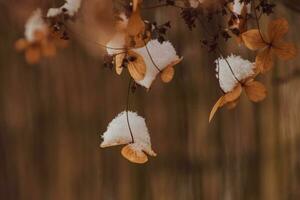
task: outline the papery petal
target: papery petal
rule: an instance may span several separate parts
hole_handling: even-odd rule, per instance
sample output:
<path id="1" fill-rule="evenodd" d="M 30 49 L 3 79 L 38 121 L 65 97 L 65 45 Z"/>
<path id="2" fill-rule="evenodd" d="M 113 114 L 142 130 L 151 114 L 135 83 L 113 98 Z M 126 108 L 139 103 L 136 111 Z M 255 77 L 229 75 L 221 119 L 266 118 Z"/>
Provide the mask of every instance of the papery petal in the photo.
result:
<path id="1" fill-rule="evenodd" d="M 254 29 L 247 31 L 243 33 L 242 34 L 242 39 L 246 47 L 250 49 L 251 50 L 257 50 L 266 47 L 267 45 L 260 34 L 259 30 L 258 29 Z"/>
<path id="2" fill-rule="evenodd" d="M 297 56 L 297 50 L 294 44 L 290 43 L 282 42 L 284 41 L 278 41 L 280 42 L 275 42 L 272 49 L 279 58 L 283 60 L 289 60 Z"/>
<path id="3" fill-rule="evenodd" d="M 129 72 L 132 77 L 135 81 L 139 81 L 143 79 L 145 77 L 146 71 L 146 65 L 142 56 L 137 53 L 130 51 L 128 54 L 128 56 L 132 56 L 135 60 L 133 61 L 129 61 L 128 65 L 127 66 Z"/>
<path id="4" fill-rule="evenodd" d="M 25 52 L 25 56 L 26 60 L 29 64 L 35 64 L 40 60 L 41 54 L 40 50 L 39 48 L 32 47 L 28 48 Z"/>
<path id="5" fill-rule="evenodd" d="M 273 66 L 273 64 L 271 50 L 270 48 L 265 48 L 265 49 L 259 52 L 256 57 L 256 66 L 260 71 L 261 73 L 265 73 L 270 70 Z"/>
<path id="6" fill-rule="evenodd" d="M 120 53 L 116 55 L 115 56 L 115 69 L 117 74 L 119 75 L 121 74 L 123 70 L 123 66 L 121 65 L 123 65 L 123 61 L 126 55 L 126 53 Z"/>
<path id="7" fill-rule="evenodd" d="M 148 157 L 147 156 L 142 150 L 142 149 L 135 147 L 134 144 L 129 144 L 122 148 L 121 154 L 127 159 L 131 162 L 139 164 L 143 164 L 147 162 L 148 161 Z"/>
<path id="8" fill-rule="evenodd" d="M 238 84 L 234 89 L 233 91 L 229 92 L 224 95 L 224 99 L 226 103 L 235 101 L 236 100 L 239 98 L 242 92 L 242 88 L 241 84 Z"/>
<path id="9" fill-rule="evenodd" d="M 245 90 L 246 94 L 250 100 L 254 102 L 258 102 L 264 100 L 266 98 L 267 92 L 267 91 L 264 85 L 261 83 L 257 81 L 250 81 L 245 84 Z"/>
<path id="10" fill-rule="evenodd" d="M 276 19 L 278 20 L 274 20 L 269 23 L 268 32 L 269 38 L 271 43 L 275 42 L 279 40 L 288 32 L 289 28 L 289 27 L 288 23 L 286 19 Z"/>
<path id="11" fill-rule="evenodd" d="M 211 121 L 219 108 L 223 106 L 221 105 L 224 105 L 224 96 L 223 96 L 221 97 L 220 97 L 213 107 L 210 113 L 209 118 L 209 122 L 211 122 Z"/>

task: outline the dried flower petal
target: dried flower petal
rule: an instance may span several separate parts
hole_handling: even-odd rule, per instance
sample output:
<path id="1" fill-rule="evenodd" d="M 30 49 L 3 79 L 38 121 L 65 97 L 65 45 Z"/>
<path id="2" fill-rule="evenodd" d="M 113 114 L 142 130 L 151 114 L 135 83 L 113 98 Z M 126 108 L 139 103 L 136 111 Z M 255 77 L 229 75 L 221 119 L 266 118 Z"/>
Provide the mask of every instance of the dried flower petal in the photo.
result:
<path id="1" fill-rule="evenodd" d="M 29 64 L 35 64 L 40 60 L 41 54 L 40 49 L 33 47 L 28 48 L 25 52 L 25 56 L 26 60 Z"/>
<path id="2" fill-rule="evenodd" d="M 257 81 L 249 81 L 251 82 L 247 82 L 245 86 L 245 90 L 246 94 L 250 100 L 254 102 L 258 102 L 264 100 L 266 98 L 267 92 L 267 91 L 264 85 Z"/>
<path id="3" fill-rule="evenodd" d="M 220 97 L 213 107 L 210 113 L 209 117 L 209 121 L 210 123 L 213 118 L 218 109 L 224 105 L 224 96 Z"/>
<path id="4" fill-rule="evenodd" d="M 282 39 L 284 35 L 288 32 L 289 29 L 287 20 L 285 19 L 276 19 L 278 20 L 274 20 L 269 23 L 268 32 L 269 38 L 271 42 L 271 43 Z"/>
<path id="5" fill-rule="evenodd" d="M 246 32 L 242 33 L 242 39 L 246 47 L 252 50 L 257 50 L 266 47 L 267 45 L 264 41 L 260 34 L 259 30 L 255 29 L 253 29 Z"/>
<path id="6" fill-rule="evenodd" d="M 123 61 L 126 55 L 126 53 L 120 53 L 116 55 L 115 58 L 115 69 L 117 74 L 119 75 L 121 74 L 123 70 L 123 66 L 121 65 L 123 65 Z"/>
<path id="7" fill-rule="evenodd" d="M 271 69 L 273 65 L 271 50 L 270 48 L 265 48 L 265 49 L 259 52 L 256 57 L 256 64 L 255 64 L 258 69 L 259 69 L 261 73 L 265 73 Z"/>
<path id="8" fill-rule="evenodd" d="M 146 153 L 151 156 L 156 156 L 156 153 L 152 150 L 150 138 L 148 130 L 144 118 L 140 117 L 135 113 L 128 110 L 128 114 L 125 110 L 124 112 L 120 113 L 117 117 L 110 122 L 105 133 L 102 135 L 103 141 L 100 146 L 102 148 L 111 146 L 129 144 L 122 149 L 122 155 L 129 160 L 136 163 L 142 163 L 146 162 L 145 156 L 148 157 L 144 154 Z M 134 139 L 134 143 L 132 143 L 131 132 Z M 129 130 L 128 122 L 131 125 Z M 128 115 L 128 121 L 127 120 L 127 113 Z"/>
<path id="9" fill-rule="evenodd" d="M 274 43 L 273 45 L 273 50 L 278 57 L 283 60 L 289 60 L 297 56 L 297 52 L 296 48 L 294 44 L 288 43 L 281 41 Z"/>
<path id="10" fill-rule="evenodd" d="M 134 163 L 141 164 L 146 163 L 148 161 L 148 157 L 147 156 L 141 149 L 142 148 L 137 148 L 135 144 L 129 144 L 122 148 L 121 154 L 127 159 L 132 162 Z"/>
<path id="11" fill-rule="evenodd" d="M 128 57 L 131 57 L 135 60 L 131 61 L 129 60 L 127 67 L 130 74 L 135 81 L 139 81 L 143 79 L 145 77 L 146 71 L 146 65 L 142 56 L 137 53 L 133 52 L 134 51 L 129 51 L 128 53 Z"/>

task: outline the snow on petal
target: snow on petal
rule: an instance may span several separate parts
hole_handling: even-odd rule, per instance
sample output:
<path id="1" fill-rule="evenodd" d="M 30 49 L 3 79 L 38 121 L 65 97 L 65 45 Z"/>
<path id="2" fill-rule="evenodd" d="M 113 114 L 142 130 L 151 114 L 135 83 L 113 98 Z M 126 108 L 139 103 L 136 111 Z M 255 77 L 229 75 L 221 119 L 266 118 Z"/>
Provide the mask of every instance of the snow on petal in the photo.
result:
<path id="1" fill-rule="evenodd" d="M 134 147 L 139 149 L 139 151 L 143 151 L 147 153 L 152 156 L 156 155 L 152 149 L 151 146 L 150 136 L 144 118 L 138 115 L 134 112 L 128 111 L 128 121 L 127 123 L 127 116 L 126 111 L 123 111 L 109 123 L 106 132 L 102 135 L 103 141 L 100 146 L 103 148 L 118 145 L 128 144 L 132 142 L 130 131 L 131 130 L 134 140 Z M 129 122 L 130 127 L 128 126 L 128 122 Z"/>
<path id="2" fill-rule="evenodd" d="M 58 15 L 59 15 L 64 12 L 65 13 L 72 17 L 73 16 L 77 13 L 81 5 L 81 0 L 66 0 L 64 5 L 58 8 L 51 8 L 48 10 L 47 17 L 54 17 Z"/>
<path id="3" fill-rule="evenodd" d="M 169 41 L 165 41 L 161 43 L 157 40 L 150 40 L 147 44 L 146 46 L 131 50 L 142 56 L 146 64 L 147 69 L 146 70 L 146 74 L 143 80 L 139 81 L 137 81 L 137 83 L 147 88 L 149 88 L 159 72 L 159 70 L 163 70 L 165 68 L 170 64 L 180 59 L 175 50 L 173 46 Z"/>
<path id="4" fill-rule="evenodd" d="M 217 79 L 218 77 L 220 86 L 225 93 L 232 91 L 234 89 L 238 82 L 238 80 L 241 81 L 255 74 L 254 70 L 255 66 L 254 64 L 249 61 L 244 59 L 239 56 L 231 55 L 226 58 L 226 59 L 221 57 L 215 61 L 216 65 Z"/>
<path id="5" fill-rule="evenodd" d="M 27 21 L 25 25 L 25 38 L 29 41 L 33 41 L 36 39 L 35 36 L 36 32 L 46 32 L 47 30 L 47 26 L 45 22 L 42 17 L 42 13 L 41 9 L 38 9 L 34 11 Z"/>

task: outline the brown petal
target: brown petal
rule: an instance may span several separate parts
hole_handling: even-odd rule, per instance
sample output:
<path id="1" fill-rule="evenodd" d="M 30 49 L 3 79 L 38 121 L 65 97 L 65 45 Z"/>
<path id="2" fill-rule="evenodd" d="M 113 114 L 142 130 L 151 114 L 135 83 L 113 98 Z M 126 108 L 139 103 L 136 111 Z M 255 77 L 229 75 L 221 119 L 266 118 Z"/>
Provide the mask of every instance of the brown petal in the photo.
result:
<path id="1" fill-rule="evenodd" d="M 29 43 L 26 39 L 22 38 L 18 40 L 17 40 L 15 44 L 15 47 L 17 51 L 22 51 L 28 47 Z"/>
<path id="2" fill-rule="evenodd" d="M 28 48 L 25 52 L 25 56 L 26 60 L 29 64 L 36 64 L 39 60 L 41 56 L 41 53 L 39 48 L 33 47 Z"/>
<path id="3" fill-rule="evenodd" d="M 139 81 L 143 79 L 146 73 L 146 65 L 144 61 L 143 57 L 138 54 L 134 52 L 130 51 L 129 53 L 128 51 L 128 55 L 134 57 L 135 60 L 128 63 L 127 67 L 130 74 L 134 80 Z"/>
<path id="4" fill-rule="evenodd" d="M 241 84 L 238 84 L 234 89 L 233 91 L 229 92 L 224 95 L 224 99 L 226 103 L 235 101 L 236 100 L 239 98 L 242 92 L 242 88 Z"/>
<path id="5" fill-rule="evenodd" d="M 271 42 L 272 43 L 281 39 L 288 31 L 289 27 L 288 28 L 288 23 L 286 19 L 276 19 L 278 20 L 274 20 L 269 23 L 268 32 L 269 38 Z"/>
<path id="6" fill-rule="evenodd" d="M 53 57 L 56 53 L 56 49 L 55 45 L 51 42 L 47 42 L 43 44 L 42 49 L 43 55 L 47 57 Z"/>
<path id="7" fill-rule="evenodd" d="M 234 109 L 237 105 L 239 100 L 239 97 L 237 100 L 230 102 L 229 101 L 226 105 L 226 108 L 230 110 L 230 109 Z"/>
<path id="8" fill-rule="evenodd" d="M 117 74 L 119 75 L 121 74 L 123 70 L 123 66 L 121 65 L 123 65 L 123 61 L 126 55 L 126 53 L 119 53 L 121 54 L 117 54 L 115 57 L 115 69 Z"/>
<path id="9" fill-rule="evenodd" d="M 265 73 L 271 69 L 273 65 L 271 50 L 270 48 L 265 48 L 265 49 L 259 52 L 256 57 L 256 66 L 260 71 L 261 73 Z"/>
<path id="10" fill-rule="evenodd" d="M 210 113 L 209 117 L 209 121 L 210 123 L 213 118 L 218 109 L 224 105 L 224 96 L 220 97 L 213 107 Z"/>
<path id="11" fill-rule="evenodd" d="M 284 60 L 288 60 L 293 58 L 296 57 L 297 53 L 297 50 L 294 44 L 284 42 L 280 41 L 275 43 L 274 44 L 273 49 L 275 53 L 280 59 Z"/>
<path id="12" fill-rule="evenodd" d="M 254 102 L 258 102 L 264 100 L 266 98 L 267 92 L 267 91 L 264 85 L 257 81 L 249 81 L 251 82 L 247 82 L 245 86 L 245 90 L 246 94 L 250 100 Z"/>
<path id="13" fill-rule="evenodd" d="M 262 38 L 259 32 L 259 30 L 255 29 L 253 29 L 246 32 L 242 33 L 242 39 L 246 47 L 252 50 L 257 50 L 266 47 L 267 45 Z"/>
<path id="14" fill-rule="evenodd" d="M 141 150 L 133 149 L 130 144 L 122 148 L 121 153 L 123 156 L 124 157 L 130 161 L 134 163 L 141 164 L 146 163 L 148 160 L 148 158 L 146 154 Z"/>
<path id="15" fill-rule="evenodd" d="M 141 1 L 142 0 L 134 0 L 132 1 L 133 5 L 132 8 L 133 6 L 133 11 L 134 13 L 137 9 Z"/>
<path id="16" fill-rule="evenodd" d="M 144 32 L 145 28 L 145 24 L 140 15 L 140 12 L 138 11 L 132 13 L 128 21 L 128 23 L 127 32 L 129 36 L 135 36 Z"/>
<path id="17" fill-rule="evenodd" d="M 166 83 L 170 82 L 172 80 L 175 73 L 175 71 L 174 66 L 181 62 L 183 58 L 180 58 L 176 60 L 171 63 L 162 71 L 161 76 L 162 81 Z"/>
<path id="18" fill-rule="evenodd" d="M 166 83 L 170 82 L 172 80 L 175 73 L 174 67 L 172 66 L 170 66 L 166 68 L 162 71 L 161 76 L 161 80 Z"/>

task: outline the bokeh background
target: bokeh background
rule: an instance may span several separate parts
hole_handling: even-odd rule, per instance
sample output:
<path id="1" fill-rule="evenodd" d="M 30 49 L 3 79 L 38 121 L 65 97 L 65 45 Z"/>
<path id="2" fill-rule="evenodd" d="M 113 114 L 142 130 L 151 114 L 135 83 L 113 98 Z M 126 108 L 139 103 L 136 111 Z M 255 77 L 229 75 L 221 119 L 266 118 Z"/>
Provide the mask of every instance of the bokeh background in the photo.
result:
<path id="1" fill-rule="evenodd" d="M 286 62 L 277 61 L 273 71 L 261 79 L 268 87 L 268 98 L 260 104 L 253 104 L 243 97 L 237 108 L 233 111 L 221 110 L 210 125 L 207 118 L 211 108 L 221 94 L 215 78 L 213 62 L 217 55 L 210 53 L 200 47 L 200 38 L 204 35 L 201 26 L 190 32 L 180 17 L 178 8 L 163 8 L 145 11 L 142 15 L 147 19 L 161 23 L 171 20 L 173 28 L 168 36 L 185 60 L 176 68 L 176 76 L 170 84 L 164 84 L 157 79 L 150 91 L 139 88 L 132 99 L 131 108 L 146 118 L 152 139 L 152 145 L 158 156 L 152 159 L 145 165 L 137 165 L 130 163 L 120 155 L 120 147 L 100 149 L 100 134 L 105 131 L 108 123 L 120 112 L 125 109 L 128 78 L 126 74 L 118 76 L 110 70 L 103 68 L 103 50 L 93 42 L 105 37 L 103 22 L 109 23 L 110 16 L 107 8 L 109 0 L 88 0 L 90 12 L 82 13 L 78 27 L 74 26 L 74 32 L 81 33 L 73 35 L 69 48 L 61 50 L 55 58 L 42 60 L 38 65 L 28 65 L 25 61 L 23 55 L 15 51 L 14 42 L 23 35 L 25 21 L 35 8 L 61 5 L 63 1 L 41 0 L 0 0 L 0 195 L 1 200 L 136 200 L 199 200 L 300 200 L 300 71 L 299 56 L 292 61 Z M 300 8 L 298 0 L 286 0 L 277 2 L 276 14 L 270 18 L 282 16 L 289 20 L 291 29 L 287 38 L 299 46 Z M 227 54 L 240 53 L 246 58 L 254 59 L 254 54 L 234 44 L 223 47 Z M 215 29 L 214 23 L 209 23 L 208 29 Z M 266 28 L 267 19 L 262 21 L 262 27 Z"/>

